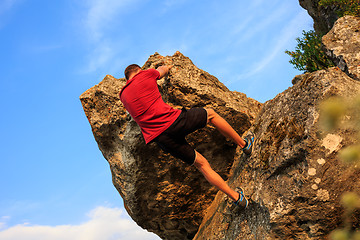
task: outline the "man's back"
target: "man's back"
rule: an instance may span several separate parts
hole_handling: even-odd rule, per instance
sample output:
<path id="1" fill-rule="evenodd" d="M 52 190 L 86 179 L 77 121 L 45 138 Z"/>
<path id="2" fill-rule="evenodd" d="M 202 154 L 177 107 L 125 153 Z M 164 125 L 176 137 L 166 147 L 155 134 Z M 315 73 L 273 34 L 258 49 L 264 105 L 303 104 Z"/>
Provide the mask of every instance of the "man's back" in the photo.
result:
<path id="1" fill-rule="evenodd" d="M 150 142 L 168 128 L 176 119 L 180 114 L 181 110 L 174 109 L 163 101 L 156 82 L 161 77 L 158 71 L 154 69 L 149 69 L 147 70 L 141 71 L 131 78 L 123 88 L 120 93 L 120 98 L 127 110 L 141 128 L 146 143 Z"/>

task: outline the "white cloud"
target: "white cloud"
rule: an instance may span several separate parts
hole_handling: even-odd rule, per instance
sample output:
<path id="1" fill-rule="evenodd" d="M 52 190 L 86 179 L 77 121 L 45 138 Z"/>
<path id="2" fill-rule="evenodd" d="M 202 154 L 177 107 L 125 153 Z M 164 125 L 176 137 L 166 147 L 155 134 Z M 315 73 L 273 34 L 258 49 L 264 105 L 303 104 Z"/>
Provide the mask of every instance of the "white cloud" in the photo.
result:
<path id="1" fill-rule="evenodd" d="M 87 11 L 85 19 L 85 26 L 89 32 L 91 39 L 97 41 L 104 37 L 104 32 L 107 26 L 111 26 L 111 22 L 120 20 L 115 16 L 124 11 L 126 7 L 130 5 L 130 3 L 134 3 L 134 1 L 128 0 L 87 0 Z"/>
<path id="2" fill-rule="evenodd" d="M 104 66 L 114 57 L 114 53 L 109 43 L 105 42 L 100 42 L 102 43 L 99 43 L 93 48 L 91 53 L 90 54 L 88 64 L 85 70 L 85 72 L 92 72 L 96 71 L 99 66 Z"/>
<path id="3" fill-rule="evenodd" d="M 257 18 L 251 22 L 251 27 L 248 26 L 242 35 L 242 38 L 239 38 L 239 42 L 243 42 L 253 38 L 253 37 L 258 35 L 270 26 L 275 24 L 275 22 L 280 21 L 281 21 L 283 17 L 288 10 L 287 11 L 286 5 L 283 5 L 275 10 L 265 17 L 259 19 Z"/>
<path id="4" fill-rule="evenodd" d="M 251 70 L 245 73 L 237 75 L 237 77 L 233 79 L 236 81 L 237 80 L 246 79 L 260 72 L 272 62 L 278 54 L 283 54 L 285 50 L 285 46 L 289 41 L 293 41 L 295 38 L 298 31 L 298 28 L 295 26 L 299 26 L 299 22 L 303 21 L 307 16 L 305 12 L 301 12 L 295 16 L 289 23 L 289 24 L 284 27 L 284 29 L 282 29 L 281 34 L 276 43 L 276 44 L 271 47 L 271 51 L 261 59 L 255 63 L 255 64 L 250 67 Z M 228 85 L 234 81 L 230 82 L 227 82 Z"/>
<path id="5" fill-rule="evenodd" d="M 20 1 L 18 0 L 2 0 L 0 3 L 0 16 L 4 13 L 8 11 L 18 2 Z"/>
<path id="6" fill-rule="evenodd" d="M 89 45 L 89 50 L 86 63 L 82 70 L 79 72 L 84 73 L 96 72 L 99 69 L 105 68 L 109 69 L 116 56 L 120 54 L 125 49 L 123 41 L 126 41 L 126 36 L 121 38 L 114 37 L 114 28 L 118 27 L 122 20 L 121 16 L 130 11 L 137 4 L 137 0 L 85 0 L 85 11 L 82 15 L 82 30 L 85 31 L 87 37 L 86 40 Z M 115 32 L 119 32 L 119 30 Z"/>
<path id="7" fill-rule="evenodd" d="M 164 13 L 177 6 L 185 4 L 188 1 L 186 0 L 164 0 L 163 6 L 162 13 Z"/>
<path id="8" fill-rule="evenodd" d="M 7 226 L 6 221 L 10 219 L 10 217 L 8 216 L 2 216 L 0 219 L 0 230 L 5 229 Z"/>
<path id="9" fill-rule="evenodd" d="M 40 239 L 63 240 L 73 239 L 76 240 L 113 240 L 117 239 L 138 240 L 152 240 L 159 239 L 156 235 L 149 233 L 138 226 L 124 214 L 123 210 L 116 208 L 110 208 L 101 206 L 92 210 L 88 215 L 89 219 L 88 221 L 78 225 L 60 225 L 56 226 L 36 225 L 32 225 L 28 223 L 17 225 L 0 231 L 0 239 L 5 240 L 36 240 Z M 6 223 L 1 222 L 0 226 L 6 226 Z M 7 220 L 3 216 L 2 220 Z"/>
<path id="10" fill-rule="evenodd" d="M 6 14 L 7 16 L 9 12 L 15 8 L 15 5 L 20 4 L 18 3 L 24 0 L 0 0 L 0 29 L 4 26 L 7 21 L 7 19 Z"/>

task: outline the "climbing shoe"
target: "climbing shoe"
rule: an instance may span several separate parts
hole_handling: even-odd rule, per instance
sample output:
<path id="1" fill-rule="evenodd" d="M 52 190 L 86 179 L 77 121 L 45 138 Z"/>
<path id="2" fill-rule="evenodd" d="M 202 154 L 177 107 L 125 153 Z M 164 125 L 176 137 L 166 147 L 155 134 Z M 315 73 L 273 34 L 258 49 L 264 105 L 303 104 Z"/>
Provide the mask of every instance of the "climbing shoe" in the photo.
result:
<path id="1" fill-rule="evenodd" d="M 245 196 L 243 189 L 240 187 L 238 187 L 234 190 L 239 193 L 239 199 L 237 201 L 233 202 L 234 204 L 234 205 L 238 206 L 242 209 L 245 209 L 248 205 L 248 201 L 246 197 Z"/>
<path id="2" fill-rule="evenodd" d="M 250 130 L 249 133 L 245 136 L 244 140 L 246 143 L 245 147 L 242 149 L 245 154 L 250 155 L 251 155 L 253 147 L 253 145 L 255 137 L 254 132 L 253 134 Z"/>

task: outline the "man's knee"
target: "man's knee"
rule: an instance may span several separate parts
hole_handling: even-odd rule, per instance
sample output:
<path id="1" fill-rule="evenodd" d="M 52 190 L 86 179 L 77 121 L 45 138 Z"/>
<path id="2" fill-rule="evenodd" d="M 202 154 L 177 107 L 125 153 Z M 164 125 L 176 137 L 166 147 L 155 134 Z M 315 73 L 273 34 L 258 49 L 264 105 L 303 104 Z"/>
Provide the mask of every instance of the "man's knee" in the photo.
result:
<path id="1" fill-rule="evenodd" d="M 194 164 L 195 167 L 199 169 L 203 168 L 209 165 L 208 161 L 203 157 L 200 153 L 196 152 L 196 158 Z"/>

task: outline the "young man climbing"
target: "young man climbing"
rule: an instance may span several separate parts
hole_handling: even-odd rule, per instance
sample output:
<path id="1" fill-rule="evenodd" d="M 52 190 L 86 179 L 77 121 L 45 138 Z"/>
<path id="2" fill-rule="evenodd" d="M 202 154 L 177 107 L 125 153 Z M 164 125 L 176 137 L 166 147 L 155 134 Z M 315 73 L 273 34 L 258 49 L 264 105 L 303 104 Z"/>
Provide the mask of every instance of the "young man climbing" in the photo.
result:
<path id="1" fill-rule="evenodd" d="M 208 182 L 223 192 L 234 201 L 234 204 L 243 208 L 247 207 L 248 201 L 241 188 L 231 189 L 225 181 L 211 167 L 208 161 L 202 155 L 192 148 L 185 139 L 185 136 L 198 129 L 206 126 L 209 121 L 212 124 L 226 137 L 232 139 L 236 144 L 240 146 L 245 154 L 251 154 L 254 139 L 254 135 L 251 133 L 243 140 L 229 124 L 212 109 L 198 108 L 194 108 L 187 110 L 174 109 L 163 101 L 156 82 L 167 74 L 170 70 L 172 66 L 167 65 L 161 66 L 156 69 L 141 70 L 140 66 L 133 64 L 125 68 L 125 77 L 127 81 L 126 85 L 122 88 L 119 95 L 123 105 L 140 127 L 146 143 L 156 142 L 160 148 L 190 165 L 194 165 L 204 176 Z"/>

